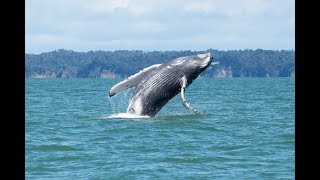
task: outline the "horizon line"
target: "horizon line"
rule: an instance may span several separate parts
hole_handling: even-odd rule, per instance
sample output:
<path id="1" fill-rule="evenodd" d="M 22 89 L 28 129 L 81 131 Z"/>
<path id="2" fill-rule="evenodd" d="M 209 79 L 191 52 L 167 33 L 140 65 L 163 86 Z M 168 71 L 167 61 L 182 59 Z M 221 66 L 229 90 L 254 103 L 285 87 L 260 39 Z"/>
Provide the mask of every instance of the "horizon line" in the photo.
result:
<path id="1" fill-rule="evenodd" d="M 68 49 L 61 48 L 59 49 L 55 49 L 51 51 L 47 51 L 38 53 L 31 53 L 25 52 L 25 54 L 29 54 L 38 55 L 42 54 L 47 53 L 58 51 L 66 51 L 82 53 L 95 52 L 108 52 L 125 51 L 141 51 L 145 53 L 152 52 L 161 52 L 176 51 L 180 52 L 181 51 L 189 51 L 198 52 L 211 50 L 224 51 L 239 51 L 252 50 L 256 51 L 257 50 L 274 51 L 295 51 L 295 49 L 266 49 L 258 48 L 252 49 L 248 48 L 238 49 L 231 49 L 227 50 L 210 48 L 205 50 L 192 50 L 188 49 L 172 50 L 150 50 L 132 49 L 127 49 L 109 50 L 96 50 L 80 51 Z"/>

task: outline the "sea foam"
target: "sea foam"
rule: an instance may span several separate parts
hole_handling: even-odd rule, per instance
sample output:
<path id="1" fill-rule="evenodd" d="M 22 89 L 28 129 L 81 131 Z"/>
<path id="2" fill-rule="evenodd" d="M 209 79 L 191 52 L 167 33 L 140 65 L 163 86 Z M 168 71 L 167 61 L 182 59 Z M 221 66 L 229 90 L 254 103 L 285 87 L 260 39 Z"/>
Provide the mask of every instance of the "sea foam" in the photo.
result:
<path id="1" fill-rule="evenodd" d="M 151 118 L 148 116 L 142 116 L 129 113 L 116 113 L 118 114 L 114 114 L 107 117 L 110 118 L 119 118 L 132 119 L 136 119 L 147 118 Z"/>

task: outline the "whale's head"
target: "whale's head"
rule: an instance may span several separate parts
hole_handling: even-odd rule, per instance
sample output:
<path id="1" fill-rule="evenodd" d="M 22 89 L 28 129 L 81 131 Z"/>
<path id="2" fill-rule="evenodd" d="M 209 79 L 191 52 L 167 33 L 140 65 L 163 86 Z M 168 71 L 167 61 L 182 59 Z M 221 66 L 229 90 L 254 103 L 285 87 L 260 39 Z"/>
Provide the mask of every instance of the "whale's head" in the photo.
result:
<path id="1" fill-rule="evenodd" d="M 187 56 L 180 60 L 180 64 L 184 67 L 180 69 L 188 76 L 191 81 L 191 79 L 193 80 L 198 77 L 199 73 L 200 74 L 208 68 L 211 64 L 213 60 L 213 58 L 211 54 L 209 53 L 205 53 L 207 54 L 199 54 L 195 55 Z"/>
<path id="2" fill-rule="evenodd" d="M 201 72 L 203 71 L 210 66 L 210 65 L 213 60 L 213 56 L 212 58 L 211 53 L 208 53 L 204 54 L 199 54 L 194 56 L 196 57 L 193 57 L 193 60 L 195 64 L 201 71 Z"/>

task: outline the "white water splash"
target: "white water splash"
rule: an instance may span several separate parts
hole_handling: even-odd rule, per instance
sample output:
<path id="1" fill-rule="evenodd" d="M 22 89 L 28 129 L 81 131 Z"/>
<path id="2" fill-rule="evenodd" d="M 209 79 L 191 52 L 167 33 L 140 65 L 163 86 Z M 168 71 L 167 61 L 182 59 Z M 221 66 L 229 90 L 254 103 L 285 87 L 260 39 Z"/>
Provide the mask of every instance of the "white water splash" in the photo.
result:
<path id="1" fill-rule="evenodd" d="M 82 119 L 93 120 L 110 119 L 128 119 L 137 120 L 144 119 L 148 119 L 151 117 L 146 115 L 144 116 L 142 116 L 129 113 L 116 113 L 111 115 L 106 115 L 90 116 L 80 116 L 78 117 Z"/>
<path id="2" fill-rule="evenodd" d="M 133 89 L 131 88 L 117 94 L 112 97 L 109 97 L 107 98 L 110 104 L 112 113 L 115 114 L 123 112 L 126 112 L 128 106 L 128 102 L 131 98 L 133 93 Z"/>
<path id="3" fill-rule="evenodd" d="M 117 113 L 119 114 L 114 114 L 109 116 L 109 118 L 118 118 L 133 119 L 140 119 L 145 118 L 149 118 L 151 117 L 144 115 L 146 116 L 142 116 L 129 113 Z"/>

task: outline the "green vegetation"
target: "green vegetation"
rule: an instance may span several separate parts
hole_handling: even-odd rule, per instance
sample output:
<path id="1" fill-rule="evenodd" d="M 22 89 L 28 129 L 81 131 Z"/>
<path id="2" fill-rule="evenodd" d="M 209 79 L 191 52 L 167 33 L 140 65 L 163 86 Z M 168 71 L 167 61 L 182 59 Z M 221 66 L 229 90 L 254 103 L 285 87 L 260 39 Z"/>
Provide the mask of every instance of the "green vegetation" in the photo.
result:
<path id="1" fill-rule="evenodd" d="M 129 76 L 137 72 L 141 69 L 154 64 L 167 62 L 178 57 L 210 52 L 213 56 L 215 61 L 219 61 L 220 63 L 207 69 L 201 76 L 214 77 L 264 77 L 268 76 L 273 77 L 283 77 L 294 76 L 295 62 L 294 50 L 282 50 L 280 51 L 259 49 L 255 50 L 248 49 L 244 50 L 236 50 L 222 51 L 211 49 L 204 51 L 159 51 L 145 52 L 138 50 L 133 51 L 123 50 L 118 50 L 113 52 L 109 51 L 100 51 L 78 52 L 68 50 L 60 49 L 51 52 L 43 53 L 38 55 L 30 54 L 25 54 L 25 73 L 26 77 L 76 78 L 95 78 L 104 77 L 108 78 L 115 77 L 124 77 Z"/>

